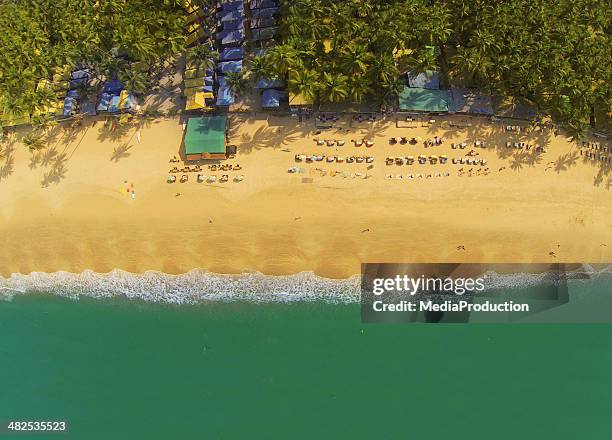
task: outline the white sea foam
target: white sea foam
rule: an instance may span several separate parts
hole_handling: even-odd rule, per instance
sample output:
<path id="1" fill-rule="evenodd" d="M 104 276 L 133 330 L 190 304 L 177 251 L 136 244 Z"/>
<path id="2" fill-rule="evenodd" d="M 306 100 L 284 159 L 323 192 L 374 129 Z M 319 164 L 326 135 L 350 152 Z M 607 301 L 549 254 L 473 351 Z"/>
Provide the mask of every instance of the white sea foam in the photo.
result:
<path id="1" fill-rule="evenodd" d="M 309 271 L 285 276 L 271 276 L 258 273 L 250 273 L 238 275 L 222 275 L 199 270 L 194 270 L 184 274 L 174 275 L 153 271 L 137 274 L 116 270 L 103 274 L 87 270 L 78 274 L 63 272 L 46 273 L 36 272 L 26 275 L 14 274 L 7 278 L 0 277 L 0 298 L 9 300 L 16 295 L 36 293 L 45 293 L 77 299 L 82 296 L 97 298 L 121 297 L 174 304 L 195 304 L 210 301 L 232 302 L 237 301 L 266 302 L 322 301 L 332 303 L 357 303 L 360 299 L 360 279 L 358 275 L 339 280 L 320 277 Z M 488 271 L 485 284 L 487 289 L 526 288 L 559 281 L 559 276 L 551 273 L 532 274 L 528 273 L 502 274 Z M 611 265 L 599 270 L 585 265 L 581 270 L 564 274 L 563 278 L 591 278 L 612 273 Z"/>
<path id="2" fill-rule="evenodd" d="M 191 304 L 212 301 L 290 302 L 299 301 L 324 301 L 338 303 L 348 303 L 360 301 L 359 275 L 343 280 L 336 280 L 319 277 L 309 271 L 287 276 L 267 276 L 260 273 L 251 273 L 239 275 L 224 275 L 195 270 L 179 275 L 173 275 L 151 271 L 140 274 L 135 274 L 115 269 L 106 275 L 87 270 L 79 274 L 65 272 L 45 273 L 36 272 L 26 275 L 14 274 L 8 278 L 0 278 L 0 288 L 15 293 L 46 293 L 74 298 L 82 296 L 97 298 L 105 298 L 120 296 L 132 299 L 179 304 Z"/>

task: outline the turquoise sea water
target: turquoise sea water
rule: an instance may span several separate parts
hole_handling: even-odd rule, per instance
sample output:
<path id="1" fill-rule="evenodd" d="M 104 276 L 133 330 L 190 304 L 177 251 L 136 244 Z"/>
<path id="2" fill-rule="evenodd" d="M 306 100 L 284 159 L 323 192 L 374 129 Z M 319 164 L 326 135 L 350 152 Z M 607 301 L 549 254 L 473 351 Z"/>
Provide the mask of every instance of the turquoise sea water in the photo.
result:
<path id="1" fill-rule="evenodd" d="M 49 295 L 18 295 L 9 301 L 0 301 L 0 418 L 68 419 L 72 428 L 67 436 L 6 436 L 1 438 L 142 439 L 386 439 L 424 438 L 443 439 L 603 439 L 612 437 L 612 325 L 364 325 L 359 322 L 359 305 L 299 302 L 294 304 L 213 302 L 196 306 L 173 306 L 118 298 L 97 300 L 86 298 L 72 300 Z"/>

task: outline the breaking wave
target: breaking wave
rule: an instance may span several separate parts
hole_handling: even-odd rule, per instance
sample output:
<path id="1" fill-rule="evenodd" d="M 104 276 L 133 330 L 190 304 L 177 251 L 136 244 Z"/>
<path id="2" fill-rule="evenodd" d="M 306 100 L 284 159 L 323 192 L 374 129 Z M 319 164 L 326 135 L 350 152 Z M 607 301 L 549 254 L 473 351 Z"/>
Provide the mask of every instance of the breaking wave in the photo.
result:
<path id="1" fill-rule="evenodd" d="M 238 275 L 226 275 L 197 270 L 178 275 L 174 275 L 153 271 L 137 274 L 116 270 L 103 274 L 87 270 L 77 274 L 62 271 L 51 273 L 34 272 L 26 275 L 14 274 L 7 278 L 0 277 L 0 300 L 10 300 L 16 295 L 44 293 L 77 299 L 82 296 L 97 298 L 121 297 L 173 304 L 196 304 L 211 301 L 233 302 L 238 301 L 265 302 L 303 302 L 322 301 L 330 303 L 358 303 L 360 299 L 360 275 L 340 280 L 320 277 L 311 272 L 302 272 L 294 275 L 272 276 L 259 273 L 249 273 Z M 553 283 L 561 279 L 589 279 L 612 274 L 611 265 L 599 270 L 586 265 L 579 270 L 560 275 L 549 273 L 532 274 L 528 273 L 502 274 L 488 271 L 485 283 L 486 289 L 526 288 L 547 283 Z"/>
<path id="2" fill-rule="evenodd" d="M 193 304 L 211 301 L 295 302 L 293 301 L 324 301 L 338 303 L 359 302 L 360 292 L 359 276 L 338 280 L 319 277 L 310 272 L 306 272 L 285 276 L 269 276 L 258 273 L 251 273 L 239 275 L 224 275 L 197 270 L 193 270 L 184 274 L 174 275 L 153 271 L 137 274 L 116 270 L 103 274 L 87 270 L 78 274 L 65 272 L 45 273 L 36 272 L 26 275 L 14 274 L 7 278 L 0 278 L 0 295 L 4 292 L 8 295 L 34 293 L 45 293 L 74 298 L 85 296 L 95 298 L 107 298 L 121 296 L 131 299 L 141 299 L 146 301 L 176 304 Z"/>

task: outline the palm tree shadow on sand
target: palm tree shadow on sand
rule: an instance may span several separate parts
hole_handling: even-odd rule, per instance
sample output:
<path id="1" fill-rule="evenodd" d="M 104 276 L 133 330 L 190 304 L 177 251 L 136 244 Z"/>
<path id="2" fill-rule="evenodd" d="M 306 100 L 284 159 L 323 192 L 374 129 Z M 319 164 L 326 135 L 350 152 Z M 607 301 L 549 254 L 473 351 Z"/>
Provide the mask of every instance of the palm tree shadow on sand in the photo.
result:
<path id="1" fill-rule="evenodd" d="M 5 163 L 0 166 L 0 182 L 4 179 L 8 178 L 14 171 L 14 158 L 12 154 L 10 154 L 5 156 L 4 162 Z"/>
<path id="2" fill-rule="evenodd" d="M 571 153 L 566 153 L 558 157 L 554 164 L 554 169 L 556 173 L 560 173 L 567 170 L 572 167 L 576 165 L 578 161 L 578 154 L 575 152 Z"/>
<path id="3" fill-rule="evenodd" d="M 115 148 L 111 156 L 110 160 L 117 163 L 118 162 L 122 159 L 131 156 L 131 153 L 128 151 L 133 147 L 127 143 Z"/>
<path id="4" fill-rule="evenodd" d="M 58 184 L 65 177 L 67 170 L 65 165 L 67 158 L 63 155 L 59 155 L 54 161 L 51 166 L 49 170 L 45 173 L 43 178 L 41 182 L 41 187 L 46 188 L 53 184 Z"/>

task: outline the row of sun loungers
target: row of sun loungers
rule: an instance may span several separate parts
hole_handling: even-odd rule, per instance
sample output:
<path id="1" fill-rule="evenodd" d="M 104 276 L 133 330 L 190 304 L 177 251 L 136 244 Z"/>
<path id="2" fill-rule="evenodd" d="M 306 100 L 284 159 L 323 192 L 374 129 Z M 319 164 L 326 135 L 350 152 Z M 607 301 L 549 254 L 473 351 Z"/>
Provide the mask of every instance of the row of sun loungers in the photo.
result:
<path id="1" fill-rule="evenodd" d="M 213 172 L 218 170 L 221 171 L 238 171 L 243 169 L 240 165 L 233 165 L 225 164 L 223 165 L 209 165 L 208 168 Z M 199 165 L 192 168 L 188 166 L 181 169 L 174 167 L 170 170 L 170 173 L 182 173 L 197 172 L 201 172 L 202 169 Z"/>
<path id="2" fill-rule="evenodd" d="M 418 142 L 417 138 L 412 137 L 409 141 L 406 137 L 401 137 L 398 142 L 398 139 L 394 137 L 390 138 L 389 143 L 390 145 L 394 145 L 398 143 L 399 142 L 400 144 L 404 145 L 409 143 L 411 145 L 416 145 Z"/>
<path id="3" fill-rule="evenodd" d="M 387 157 L 385 163 L 389 166 L 394 164 L 399 165 L 411 165 L 415 163 L 415 158 L 412 156 L 408 156 L 404 157 Z M 417 159 L 418 163 L 422 165 L 427 163 L 428 160 L 431 164 L 435 164 L 439 162 L 444 165 L 448 159 L 445 155 L 437 156 L 434 155 L 430 156 L 420 155 Z"/>
<path id="4" fill-rule="evenodd" d="M 294 156 L 296 162 L 320 162 L 325 160 L 326 162 L 330 163 L 334 162 L 338 163 L 342 163 L 346 161 L 346 163 L 374 163 L 374 158 L 370 156 L 350 156 L 345 158 L 340 156 L 311 155 L 298 154 Z"/>
<path id="5" fill-rule="evenodd" d="M 223 171 L 238 171 L 243 168 L 238 164 L 234 165 L 226 164 L 221 165 L 209 165 L 208 168 L 213 172 L 218 170 Z M 170 170 L 171 174 L 179 173 L 200 172 L 202 171 L 202 167 L 198 165 L 192 168 L 188 166 L 181 169 L 174 167 Z"/>
<path id="6" fill-rule="evenodd" d="M 322 122 L 336 122 L 340 119 L 337 116 L 333 115 L 326 115 L 322 114 L 324 115 L 318 115 L 316 119 Z"/>
<path id="7" fill-rule="evenodd" d="M 358 114 L 353 117 L 354 120 L 361 123 L 362 122 L 367 121 L 372 122 L 376 121 L 376 115 L 374 114 L 369 114 L 365 115 L 361 114 Z"/>
<path id="8" fill-rule="evenodd" d="M 220 164 L 222 165 L 212 164 L 214 165 L 209 165 L 208 168 L 209 169 L 214 172 L 218 170 L 223 171 L 237 171 L 242 170 L 242 167 L 238 164 L 233 165 L 229 164 Z"/>
<path id="9" fill-rule="evenodd" d="M 602 144 L 596 143 L 590 143 L 585 141 L 582 145 L 584 148 L 588 148 L 592 150 L 604 152 L 612 153 L 612 146 L 600 145 Z"/>
<path id="10" fill-rule="evenodd" d="M 509 140 L 506 144 L 507 149 L 508 148 L 520 149 L 531 150 L 533 147 L 535 152 L 544 152 L 548 151 L 543 147 L 541 146 L 534 146 L 530 144 L 527 144 L 523 142 L 509 142 Z"/>
<path id="11" fill-rule="evenodd" d="M 436 178 L 445 177 L 449 177 L 450 173 L 449 172 L 441 173 L 437 172 L 439 173 L 419 174 L 408 174 L 405 178 L 409 180 L 411 180 L 417 178 L 430 178 L 434 177 Z M 404 179 L 404 175 L 400 174 L 395 175 L 391 174 L 387 174 L 386 177 L 388 179 Z"/>
<path id="12" fill-rule="evenodd" d="M 588 151 L 584 152 L 580 149 L 580 155 L 584 155 L 586 157 L 591 159 L 600 161 L 604 163 L 612 163 L 612 157 L 604 155 L 600 154 L 602 153 Z"/>
<path id="13" fill-rule="evenodd" d="M 467 157 L 463 158 L 453 158 L 452 161 L 453 164 L 458 164 L 477 165 L 485 165 L 488 163 L 486 159 L 478 159 Z"/>
<path id="14" fill-rule="evenodd" d="M 345 140 L 332 140 L 314 139 L 318 146 L 322 146 L 326 145 L 329 147 L 339 146 L 340 147 L 345 145 Z M 364 145 L 368 148 L 374 146 L 374 142 L 369 140 L 360 139 L 358 140 L 351 140 L 357 148 Z"/>
<path id="15" fill-rule="evenodd" d="M 346 141 L 342 140 L 329 140 L 315 139 L 315 143 L 316 142 L 318 146 L 322 146 L 327 145 L 328 147 L 339 146 L 344 146 Z"/>
<path id="16" fill-rule="evenodd" d="M 406 144 L 415 145 L 422 139 L 413 137 L 409 140 L 405 137 L 402 137 L 398 140 L 395 136 L 389 139 L 389 145 L 394 145 L 398 143 L 404 145 Z M 442 145 L 444 139 L 436 136 L 432 139 L 428 139 L 422 142 L 425 148 L 435 146 Z"/>
<path id="17" fill-rule="evenodd" d="M 350 177 L 354 179 L 356 178 L 360 178 L 364 179 L 368 178 L 367 174 L 365 174 L 358 172 L 353 173 L 343 172 L 335 170 L 329 172 L 329 176 L 331 177 L 340 176 L 344 178 L 346 178 Z M 326 170 L 321 169 L 317 168 L 318 169 L 314 170 L 319 172 L 321 176 L 325 176 L 328 175 L 328 171 Z"/>
<path id="18" fill-rule="evenodd" d="M 211 183 L 218 181 L 222 183 L 229 181 L 229 175 L 225 174 L 220 176 L 218 180 L 216 175 L 206 176 L 202 174 L 198 174 L 196 179 L 198 183 L 202 183 L 206 182 Z M 167 179 L 167 183 L 174 183 L 177 181 L 177 177 L 174 175 L 169 175 Z M 185 183 L 189 181 L 189 175 L 183 174 L 180 178 L 180 183 Z M 240 182 L 245 179 L 243 175 L 236 175 L 233 180 L 235 182 Z"/>
<path id="19" fill-rule="evenodd" d="M 506 131 L 510 132 L 514 132 L 518 133 L 523 131 L 526 130 L 522 127 L 521 126 L 507 125 L 506 127 Z"/>
<path id="20" fill-rule="evenodd" d="M 452 143 L 451 146 L 452 149 L 465 149 L 469 145 L 468 142 L 463 142 L 461 143 Z M 486 148 L 486 143 L 483 141 L 477 140 L 473 142 L 473 146 L 475 147 Z"/>

